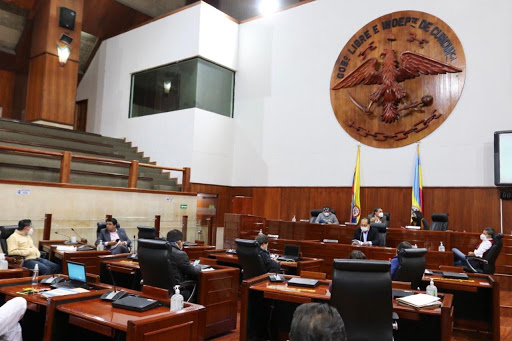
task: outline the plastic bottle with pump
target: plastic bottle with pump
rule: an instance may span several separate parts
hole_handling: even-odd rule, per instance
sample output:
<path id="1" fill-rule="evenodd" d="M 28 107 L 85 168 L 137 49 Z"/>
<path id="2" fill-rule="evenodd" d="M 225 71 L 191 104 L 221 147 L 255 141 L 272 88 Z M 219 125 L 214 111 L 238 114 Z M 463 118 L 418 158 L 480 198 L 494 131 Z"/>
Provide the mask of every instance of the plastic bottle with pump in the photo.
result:
<path id="1" fill-rule="evenodd" d="M 432 278 L 430 281 L 430 284 L 426 287 L 426 291 L 427 295 L 431 295 L 432 296 L 437 297 L 437 288 L 434 284 L 434 282 Z"/>
<path id="2" fill-rule="evenodd" d="M 184 303 L 184 299 L 182 295 L 180 294 L 179 285 L 177 285 L 174 287 L 175 293 L 176 294 L 172 295 L 171 300 L 170 311 L 175 311 L 183 309 Z"/>
<path id="3" fill-rule="evenodd" d="M 294 215 L 291 221 L 294 222 L 296 222 L 296 216 Z"/>
<path id="4" fill-rule="evenodd" d="M 0 253 L 0 270 L 7 270 L 8 268 L 8 263 L 6 259 L 5 261 L 5 255 L 4 253 Z"/>
<path id="5" fill-rule="evenodd" d="M 439 247 L 438 246 L 438 251 L 443 252 L 445 252 L 445 246 L 444 246 L 442 241 L 441 240 Z"/>
<path id="6" fill-rule="evenodd" d="M 32 282 L 32 286 L 33 288 L 37 287 L 38 283 L 39 270 L 38 265 L 39 264 L 35 264 L 35 266 L 33 270 Z"/>

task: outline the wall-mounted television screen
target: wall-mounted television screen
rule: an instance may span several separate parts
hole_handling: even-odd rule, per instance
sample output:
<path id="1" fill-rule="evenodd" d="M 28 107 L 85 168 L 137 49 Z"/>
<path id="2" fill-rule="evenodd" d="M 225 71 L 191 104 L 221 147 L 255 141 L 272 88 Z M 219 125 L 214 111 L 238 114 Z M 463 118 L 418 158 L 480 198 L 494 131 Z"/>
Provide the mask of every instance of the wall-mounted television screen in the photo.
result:
<path id="1" fill-rule="evenodd" d="M 499 131 L 494 133 L 494 163 L 495 185 L 498 186 L 512 186 L 512 131 Z"/>

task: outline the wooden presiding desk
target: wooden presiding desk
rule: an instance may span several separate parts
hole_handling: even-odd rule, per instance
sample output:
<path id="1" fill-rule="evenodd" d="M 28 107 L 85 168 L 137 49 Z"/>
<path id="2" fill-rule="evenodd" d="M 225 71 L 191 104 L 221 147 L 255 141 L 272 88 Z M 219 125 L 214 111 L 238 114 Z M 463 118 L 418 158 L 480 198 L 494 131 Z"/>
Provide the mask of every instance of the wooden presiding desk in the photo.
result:
<path id="1" fill-rule="evenodd" d="M 467 274 L 470 279 L 466 280 L 445 278 L 444 279 L 440 270 L 431 270 L 434 275 L 424 275 L 422 288 L 426 287 L 432 277 L 439 292 L 453 294 L 454 316 L 454 324 L 455 328 L 474 330 L 490 334 L 494 341 L 500 340 L 500 291 L 499 284 L 492 275 L 478 274 Z"/>
<path id="2" fill-rule="evenodd" d="M 205 337 L 207 338 L 236 329 L 239 280 L 239 271 L 235 268 L 218 265 L 212 265 L 215 270 L 201 272 L 198 281 L 198 286 L 197 303 L 206 308 L 206 326 Z M 127 259 L 127 254 L 103 256 L 100 260 L 102 270 L 101 277 L 106 279 L 111 276 L 105 273 L 107 264 L 113 272 L 117 272 L 137 278 L 141 278 L 140 269 L 138 262 Z"/>
<path id="3" fill-rule="evenodd" d="M 277 315 L 281 325 L 284 323 L 288 329 L 283 331 L 288 333 L 292 316 L 295 309 L 299 304 L 314 302 L 330 302 L 329 280 L 321 281 L 316 288 L 290 287 L 285 283 L 273 283 L 268 280 L 268 273 L 242 282 L 242 304 L 240 322 L 240 341 L 249 340 L 254 337 L 259 338 L 268 338 L 266 326 L 270 323 L 268 319 L 271 314 Z M 413 326 L 402 330 L 401 339 L 410 340 L 438 340 L 451 341 L 453 310 L 452 302 L 453 296 L 449 294 L 439 294 L 442 298 L 442 307 L 415 309 L 400 305 L 393 301 L 393 309 L 399 316 L 399 333 L 403 324 Z M 408 331 L 412 334 L 402 335 Z M 286 276 L 287 280 L 293 276 Z"/>
<path id="4" fill-rule="evenodd" d="M 301 257 L 295 262 L 290 262 L 284 261 L 280 262 L 281 266 L 288 274 L 295 275 L 299 275 L 303 271 L 314 271 L 319 272 L 323 260 L 321 259 L 305 257 Z M 209 258 L 216 259 L 219 264 L 234 266 L 239 267 L 238 256 L 232 253 L 227 253 L 226 250 L 221 249 L 219 250 L 213 250 L 207 253 Z"/>

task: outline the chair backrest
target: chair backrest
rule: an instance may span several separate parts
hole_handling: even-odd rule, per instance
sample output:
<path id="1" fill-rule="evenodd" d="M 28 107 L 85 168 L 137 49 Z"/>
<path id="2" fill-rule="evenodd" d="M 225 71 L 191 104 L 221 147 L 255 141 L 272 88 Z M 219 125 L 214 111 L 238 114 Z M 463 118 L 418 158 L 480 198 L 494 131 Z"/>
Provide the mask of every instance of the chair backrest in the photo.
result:
<path id="1" fill-rule="evenodd" d="M 323 212 L 323 209 L 314 209 L 310 211 L 312 212 L 311 213 L 310 222 L 315 222 L 316 219 L 319 214 Z M 336 213 L 335 209 L 330 209 L 330 211 L 332 214 L 336 214 L 335 211 Z"/>
<path id="2" fill-rule="evenodd" d="M 378 246 L 384 247 L 386 246 L 386 242 L 387 228 L 385 223 L 371 223 L 370 226 L 373 227 L 377 228 L 377 229 L 379 233 L 379 245 L 375 245 Z"/>
<path id="3" fill-rule="evenodd" d="M 7 240 L 12 233 L 18 228 L 18 225 L 8 225 L 4 226 L 0 226 L 0 243 L 2 251 L 5 255 L 8 255 Z"/>
<path id="4" fill-rule="evenodd" d="M 432 214 L 432 223 L 430 227 L 430 230 L 437 231 L 446 231 L 448 227 L 448 214 L 446 213 L 436 213 Z"/>
<path id="5" fill-rule="evenodd" d="M 267 273 L 262 259 L 259 253 L 260 248 L 259 243 L 254 240 L 238 239 L 234 239 L 237 246 L 237 252 L 238 260 L 239 264 L 243 270 L 243 279 L 248 279 Z"/>
<path id="6" fill-rule="evenodd" d="M 138 232 L 138 239 L 156 239 L 157 235 L 157 232 L 155 227 L 149 226 L 137 226 Z"/>
<path id="7" fill-rule="evenodd" d="M 398 253 L 399 263 L 400 264 L 393 277 L 393 281 L 411 282 L 411 289 L 417 289 L 421 282 L 426 267 L 426 263 L 425 254 L 429 251 L 425 248 L 412 248 L 410 249 L 403 249 Z"/>
<path id="8" fill-rule="evenodd" d="M 101 230 L 104 228 L 106 228 L 106 223 L 104 222 L 98 222 L 97 225 L 97 229 L 96 234 L 98 239 Z M 116 226 L 116 228 L 120 228 L 119 222 Z"/>
<path id="9" fill-rule="evenodd" d="M 388 212 L 383 212 L 383 214 L 386 218 L 387 224 L 387 226 L 389 226 L 390 218 L 390 213 Z"/>
<path id="10" fill-rule="evenodd" d="M 390 274 L 390 262 L 386 261 L 351 259 L 335 259 L 334 263 L 332 287 L 330 304 L 337 308 L 345 324 L 347 340 L 382 340 L 391 341 L 393 337 L 392 328 L 392 313 L 393 309 L 392 298 L 392 284 Z"/>
<path id="11" fill-rule="evenodd" d="M 173 287 L 177 284 L 174 276 L 170 262 L 169 255 L 172 251 L 170 243 L 166 241 L 160 240 L 139 239 L 138 258 L 141 274 L 145 285 L 166 289 L 170 292 L 174 292 Z"/>
<path id="12" fill-rule="evenodd" d="M 488 264 L 484 264 L 483 267 L 483 273 L 488 274 L 494 274 L 495 270 L 495 266 L 496 260 L 500 253 L 503 245 L 503 235 L 504 234 L 500 233 L 494 236 L 494 241 L 492 247 L 485 253 L 483 258 L 488 261 Z"/>

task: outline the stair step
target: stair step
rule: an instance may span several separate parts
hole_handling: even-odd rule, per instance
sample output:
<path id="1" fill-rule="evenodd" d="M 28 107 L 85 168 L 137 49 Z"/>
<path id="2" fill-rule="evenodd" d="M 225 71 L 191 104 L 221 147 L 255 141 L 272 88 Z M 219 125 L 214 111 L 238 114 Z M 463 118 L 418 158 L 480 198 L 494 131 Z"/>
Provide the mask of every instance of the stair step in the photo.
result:
<path id="1" fill-rule="evenodd" d="M 176 185 L 176 186 L 158 185 L 152 185 L 153 189 L 157 190 L 174 191 L 181 191 L 181 186 Z"/>

